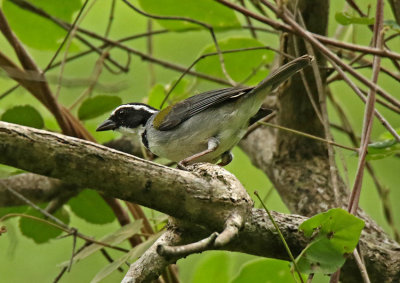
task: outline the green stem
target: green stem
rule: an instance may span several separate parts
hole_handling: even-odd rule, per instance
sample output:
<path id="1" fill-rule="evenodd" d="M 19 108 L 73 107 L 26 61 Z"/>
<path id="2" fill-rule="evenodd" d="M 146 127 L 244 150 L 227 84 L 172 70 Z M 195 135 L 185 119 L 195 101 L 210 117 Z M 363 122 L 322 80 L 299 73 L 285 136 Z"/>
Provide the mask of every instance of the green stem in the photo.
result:
<path id="1" fill-rule="evenodd" d="M 287 252 L 299 277 L 301 282 L 304 283 L 301 273 L 291 252 L 289 247 L 280 230 L 277 224 L 273 218 L 270 212 L 262 200 L 257 191 L 254 192 L 254 193 L 261 203 L 263 207 L 267 213 L 270 219 L 278 233 L 279 236 L 281 240 L 284 245 Z"/>

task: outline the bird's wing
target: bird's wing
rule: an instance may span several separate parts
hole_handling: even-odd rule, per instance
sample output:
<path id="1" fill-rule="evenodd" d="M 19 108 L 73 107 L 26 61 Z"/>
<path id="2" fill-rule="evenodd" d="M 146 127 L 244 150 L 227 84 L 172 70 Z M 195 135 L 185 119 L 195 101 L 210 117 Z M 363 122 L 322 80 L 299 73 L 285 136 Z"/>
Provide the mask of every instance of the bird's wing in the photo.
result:
<path id="1" fill-rule="evenodd" d="M 235 99 L 247 93 L 253 89 L 253 87 L 234 87 L 209 91 L 191 97 L 166 108 L 158 113 L 153 122 L 153 126 L 157 129 L 163 131 L 167 131 L 177 126 L 186 120 L 201 112 L 229 99 Z"/>

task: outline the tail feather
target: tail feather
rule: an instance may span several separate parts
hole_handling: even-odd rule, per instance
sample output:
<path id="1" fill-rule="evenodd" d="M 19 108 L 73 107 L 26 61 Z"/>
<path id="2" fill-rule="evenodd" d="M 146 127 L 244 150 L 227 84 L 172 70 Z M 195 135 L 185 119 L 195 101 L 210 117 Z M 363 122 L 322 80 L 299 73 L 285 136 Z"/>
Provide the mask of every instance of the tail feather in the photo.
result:
<path id="1" fill-rule="evenodd" d="M 261 82 L 255 87 L 255 91 L 256 90 L 267 88 L 271 90 L 277 87 L 297 72 L 304 68 L 308 66 L 314 58 L 309 55 L 304 55 L 295 59 L 280 67 L 271 73 Z"/>

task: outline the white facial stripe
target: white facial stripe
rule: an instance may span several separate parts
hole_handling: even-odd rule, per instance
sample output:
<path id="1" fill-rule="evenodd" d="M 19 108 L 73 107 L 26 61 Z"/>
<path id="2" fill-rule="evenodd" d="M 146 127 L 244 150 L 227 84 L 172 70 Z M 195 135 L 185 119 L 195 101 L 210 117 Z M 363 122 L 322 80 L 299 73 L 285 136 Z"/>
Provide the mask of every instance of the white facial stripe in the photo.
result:
<path id="1" fill-rule="evenodd" d="M 159 111 L 152 109 L 145 105 L 122 105 L 118 107 L 111 113 L 111 116 L 115 114 L 118 110 L 126 108 L 127 109 L 132 109 L 132 108 L 136 110 L 144 110 L 148 112 L 153 114 Z"/>

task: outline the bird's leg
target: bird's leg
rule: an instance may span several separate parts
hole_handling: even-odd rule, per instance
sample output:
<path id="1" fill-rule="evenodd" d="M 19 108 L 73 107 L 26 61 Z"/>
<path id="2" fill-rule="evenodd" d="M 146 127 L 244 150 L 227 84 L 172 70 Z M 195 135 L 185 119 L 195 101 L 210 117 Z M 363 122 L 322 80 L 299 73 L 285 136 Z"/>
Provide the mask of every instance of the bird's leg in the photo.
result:
<path id="1" fill-rule="evenodd" d="M 186 158 L 179 162 L 177 166 L 181 169 L 186 170 L 186 165 L 200 157 L 201 157 L 216 150 L 218 148 L 219 144 L 219 142 L 217 138 L 213 137 L 208 140 L 208 147 L 207 149 L 203 151 Z"/>
<path id="2" fill-rule="evenodd" d="M 217 165 L 221 166 L 222 167 L 228 165 L 233 159 L 233 154 L 229 151 L 224 152 L 221 156 L 221 163 L 220 161 Z"/>

